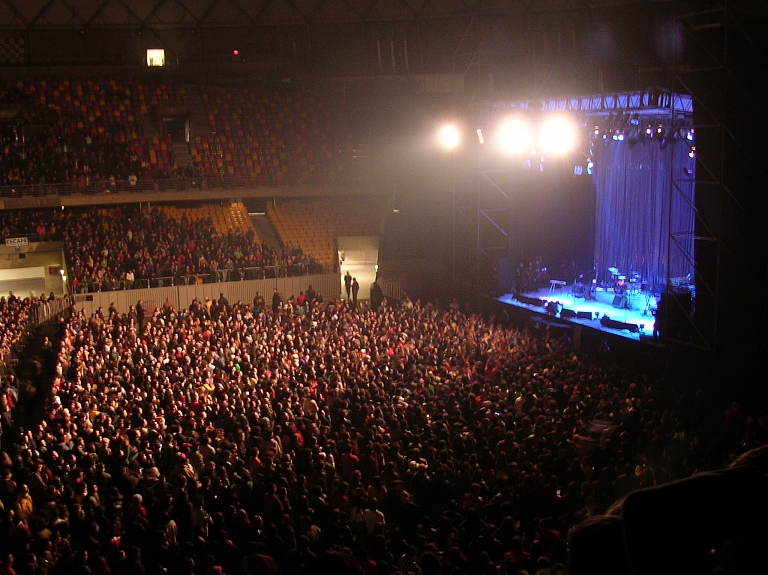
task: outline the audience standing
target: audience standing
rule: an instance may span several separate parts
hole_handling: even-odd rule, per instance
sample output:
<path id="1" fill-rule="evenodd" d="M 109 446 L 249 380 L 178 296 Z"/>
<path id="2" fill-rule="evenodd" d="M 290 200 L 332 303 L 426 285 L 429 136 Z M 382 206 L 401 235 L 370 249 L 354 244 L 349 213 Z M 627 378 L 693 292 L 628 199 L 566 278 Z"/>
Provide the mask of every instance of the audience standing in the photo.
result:
<path id="1" fill-rule="evenodd" d="M 2 514 L 0 548 L 7 569 L 32 573 L 84 572 L 151 573 L 318 573 L 330 564 L 371 573 L 447 573 L 564 572 L 566 534 L 574 524 L 607 511 L 630 489 L 653 485 L 721 464 L 716 458 L 731 447 L 711 442 L 689 396 L 669 396 L 648 376 L 575 354 L 567 338 L 497 324 L 485 317 L 414 301 L 393 307 L 385 298 L 377 309 L 336 301 L 307 303 L 302 313 L 274 292 L 272 308 L 196 300 L 186 309 L 146 309 L 143 323 L 136 315 L 72 313 L 65 323 L 51 393 L 44 398 L 44 417 L 29 427 L 21 427 L 0 457 Z M 754 426 L 754 437 L 764 439 L 766 430 Z"/>

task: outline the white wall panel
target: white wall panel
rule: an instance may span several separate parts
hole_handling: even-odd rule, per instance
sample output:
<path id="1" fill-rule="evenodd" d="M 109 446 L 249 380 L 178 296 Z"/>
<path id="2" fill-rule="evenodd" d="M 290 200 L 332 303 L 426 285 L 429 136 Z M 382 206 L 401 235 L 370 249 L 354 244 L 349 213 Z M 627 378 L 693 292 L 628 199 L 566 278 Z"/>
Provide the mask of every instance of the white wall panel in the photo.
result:
<path id="1" fill-rule="evenodd" d="M 257 291 L 261 293 L 268 305 L 270 305 L 273 287 L 277 287 L 284 300 L 292 295 L 297 296 L 311 284 L 315 290 L 321 290 L 327 302 L 336 297 L 340 280 L 339 274 L 321 274 L 294 277 L 196 285 L 185 285 L 170 287 L 104 292 L 97 292 L 89 294 L 75 294 L 75 304 L 77 309 L 84 309 L 89 316 L 102 307 L 105 313 L 113 301 L 120 313 L 127 313 L 131 305 L 135 305 L 141 299 L 148 315 L 156 307 L 161 308 L 168 297 L 176 310 L 186 308 L 196 296 L 203 302 L 206 296 L 217 300 L 222 292 L 232 305 L 240 300 L 247 304 L 251 304 Z"/>

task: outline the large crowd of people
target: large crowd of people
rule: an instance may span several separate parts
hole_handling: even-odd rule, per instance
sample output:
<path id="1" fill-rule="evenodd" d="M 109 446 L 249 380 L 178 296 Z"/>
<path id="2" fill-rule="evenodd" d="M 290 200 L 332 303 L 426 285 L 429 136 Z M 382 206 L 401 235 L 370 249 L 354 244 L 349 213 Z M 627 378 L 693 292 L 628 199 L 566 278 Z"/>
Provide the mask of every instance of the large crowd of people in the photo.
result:
<path id="1" fill-rule="evenodd" d="M 37 304 L 37 300 L 32 298 L 20 298 L 16 296 L 11 292 L 8 297 L 4 296 L 0 297 L 0 362 L 5 363 L 10 357 L 15 348 L 26 334 L 29 326 L 29 315 Z"/>
<path id="2" fill-rule="evenodd" d="M 573 526 L 606 513 L 632 491 L 723 466 L 728 455 L 762 444 L 767 430 L 733 405 L 724 428 L 703 408 L 700 396 L 663 389 L 651 376 L 578 354 L 567 336 L 518 328 L 467 312 L 408 300 L 391 306 L 385 299 L 376 309 L 343 301 L 318 302 L 310 289 L 302 305 L 275 292 L 270 305 L 257 295 L 252 306 L 225 300 L 193 301 L 188 309 L 145 309 L 140 301 L 124 314 L 113 308 L 89 316 L 75 310 L 64 320 L 51 385 L 38 384 L 43 417 L 26 427 L 3 418 L 0 545 L 3 573 L 50 575 L 62 573 L 196 575 L 270 573 L 454 574 L 565 573 L 567 533 Z"/>
<path id="3" fill-rule="evenodd" d="M 14 112 L 0 131 L 0 186 L 34 186 L 46 192 L 48 186 L 65 183 L 76 184 L 80 187 L 107 190 L 116 186 L 118 181 L 127 183 L 133 179 L 171 178 L 175 167 L 167 140 L 164 148 L 157 142 L 162 157 L 157 158 L 156 146 L 141 134 L 142 127 L 137 117 L 145 107 L 145 92 L 152 90 L 150 86 L 117 78 L 103 79 L 95 81 L 60 79 L 19 80 L 7 79 L 0 87 L 0 107 Z"/>
<path id="4" fill-rule="evenodd" d="M 44 237 L 60 233 L 68 263 L 72 291 L 76 293 L 159 286 L 201 282 L 233 281 L 243 279 L 256 279 L 255 268 L 263 275 L 265 268 L 270 268 L 272 274 L 304 274 L 320 272 L 320 265 L 300 251 L 279 248 L 255 241 L 254 234 L 232 230 L 225 236 L 219 235 L 209 219 L 189 221 L 184 217 L 178 221 L 156 208 L 142 210 L 138 205 L 78 210 L 33 210 L 7 211 L 0 213 L 0 237 L 37 234 Z"/>
<path id="5" fill-rule="evenodd" d="M 246 269 L 282 266 L 287 270 L 301 263 L 308 263 L 298 256 L 255 241 L 254 233 L 231 230 L 226 236 L 218 235 L 210 220 L 188 221 L 185 216 L 178 221 L 169 217 L 161 210 L 155 209 L 142 211 L 137 207 L 124 207 L 113 211 L 114 218 L 102 218 L 98 210 L 76 214 L 64 228 L 63 241 L 73 272 L 72 282 L 74 291 L 80 291 L 85 284 L 98 284 L 98 290 L 129 289 L 143 285 L 157 286 L 155 279 L 162 278 L 174 285 L 207 281 L 228 281 L 246 279 Z"/>
<path id="6" fill-rule="evenodd" d="M 337 175 L 343 168 L 341 148 L 346 144 L 341 136 L 333 140 L 329 134 L 340 134 L 340 128 L 317 95 L 300 90 L 248 89 L 199 85 L 201 100 L 186 101 L 184 88 L 170 81 L 115 77 L 10 79 L 0 80 L 0 110 L 6 122 L 0 127 L 0 186 L 7 186 L 11 194 L 32 193 L 110 192 L 133 189 L 138 181 L 165 180 L 164 186 L 184 187 L 188 185 L 219 185 L 222 178 L 248 182 L 303 181 Z M 208 121 L 194 125 L 195 140 L 185 143 L 191 154 L 185 166 L 174 154 L 174 142 L 183 142 L 181 134 L 170 135 L 157 117 L 164 106 L 185 110 L 197 104 L 203 106 Z"/>

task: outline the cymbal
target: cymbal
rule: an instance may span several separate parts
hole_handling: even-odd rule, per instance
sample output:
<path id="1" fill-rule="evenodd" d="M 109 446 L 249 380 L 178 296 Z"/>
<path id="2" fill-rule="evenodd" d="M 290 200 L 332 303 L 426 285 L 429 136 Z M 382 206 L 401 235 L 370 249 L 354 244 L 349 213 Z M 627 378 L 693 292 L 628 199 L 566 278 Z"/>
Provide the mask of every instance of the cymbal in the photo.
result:
<path id="1" fill-rule="evenodd" d="M 613 267 L 609 267 L 608 270 L 610 272 L 613 274 L 618 274 L 619 272 L 618 268 Z"/>

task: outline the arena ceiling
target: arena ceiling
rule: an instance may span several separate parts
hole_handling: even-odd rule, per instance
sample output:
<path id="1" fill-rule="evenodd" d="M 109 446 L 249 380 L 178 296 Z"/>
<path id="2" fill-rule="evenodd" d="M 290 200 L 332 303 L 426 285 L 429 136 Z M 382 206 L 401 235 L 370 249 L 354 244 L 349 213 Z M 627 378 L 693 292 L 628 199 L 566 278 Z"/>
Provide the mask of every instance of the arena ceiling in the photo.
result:
<path id="1" fill-rule="evenodd" d="M 544 15 L 576 11 L 596 12 L 624 7 L 675 5 L 674 0 L 0 0 L 0 29 L 138 29 L 189 28 L 196 29 L 253 26 L 284 26 L 412 21 L 424 21 L 476 16 L 501 17 L 536 14 Z M 731 0 L 729 7 L 747 17 L 764 17 L 768 11 L 768 3 L 760 0 Z M 687 2 L 689 6 L 703 7 L 707 2 Z"/>

